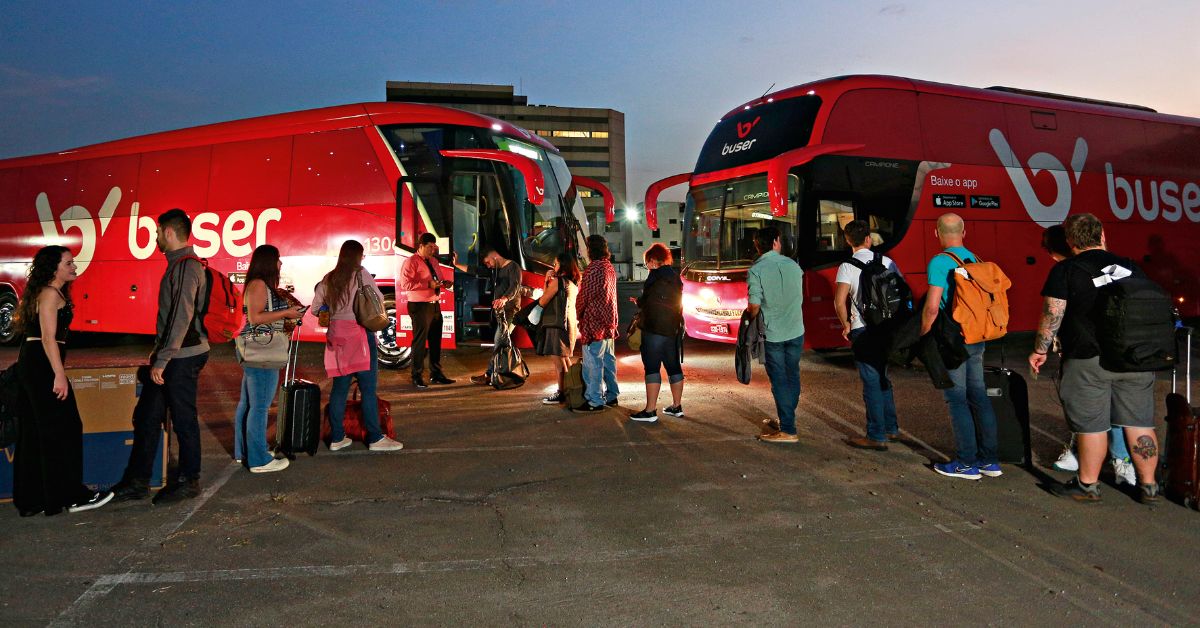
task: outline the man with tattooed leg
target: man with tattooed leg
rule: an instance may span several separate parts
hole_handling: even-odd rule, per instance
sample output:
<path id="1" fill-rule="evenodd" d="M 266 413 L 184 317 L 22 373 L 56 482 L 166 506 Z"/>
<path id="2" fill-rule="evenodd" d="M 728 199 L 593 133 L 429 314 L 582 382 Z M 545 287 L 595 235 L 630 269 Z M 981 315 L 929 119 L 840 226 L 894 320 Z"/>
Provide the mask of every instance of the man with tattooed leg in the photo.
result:
<path id="1" fill-rule="evenodd" d="M 1042 291 L 1044 302 L 1039 328 L 1029 363 L 1035 374 L 1044 365 L 1056 334 L 1061 342 L 1063 361 L 1060 394 L 1069 424 L 1076 437 L 1079 465 L 1077 477 L 1049 489 L 1056 495 L 1087 503 L 1100 502 L 1099 475 L 1107 450 L 1109 429 L 1115 425 L 1123 428 L 1137 473 L 1140 503 L 1151 503 L 1159 500 L 1155 472 L 1158 463 L 1158 445 L 1155 431 L 1154 372 L 1115 372 L 1104 369 L 1099 362 L 1101 340 L 1097 336 L 1093 312 L 1099 289 L 1108 281 L 1141 274 L 1141 270 L 1129 260 L 1107 252 L 1102 223 L 1093 214 L 1079 214 L 1068 218 L 1063 225 L 1074 256 L 1058 263 L 1052 268 Z"/>

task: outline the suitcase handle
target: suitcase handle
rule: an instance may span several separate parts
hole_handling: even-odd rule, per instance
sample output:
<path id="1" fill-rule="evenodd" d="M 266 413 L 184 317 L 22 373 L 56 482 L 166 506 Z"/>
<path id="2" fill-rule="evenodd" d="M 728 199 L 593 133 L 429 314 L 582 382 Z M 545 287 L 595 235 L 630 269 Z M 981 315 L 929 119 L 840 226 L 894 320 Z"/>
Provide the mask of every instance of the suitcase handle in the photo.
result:
<path id="1" fill-rule="evenodd" d="M 298 321 L 291 333 L 291 337 L 289 341 L 289 353 L 287 362 L 284 371 L 284 376 L 282 382 L 285 385 L 290 382 L 295 380 L 296 371 L 298 360 L 298 338 L 300 326 Z"/>
<path id="2" fill-rule="evenodd" d="M 1178 330 L 1177 337 L 1177 352 L 1179 338 L 1183 338 L 1184 346 L 1185 382 L 1186 392 L 1185 397 L 1190 407 L 1192 401 L 1191 392 L 1191 354 L 1192 336 L 1193 328 L 1189 327 L 1182 327 Z M 1178 365 L 1172 372 L 1172 393 L 1177 393 Z"/>

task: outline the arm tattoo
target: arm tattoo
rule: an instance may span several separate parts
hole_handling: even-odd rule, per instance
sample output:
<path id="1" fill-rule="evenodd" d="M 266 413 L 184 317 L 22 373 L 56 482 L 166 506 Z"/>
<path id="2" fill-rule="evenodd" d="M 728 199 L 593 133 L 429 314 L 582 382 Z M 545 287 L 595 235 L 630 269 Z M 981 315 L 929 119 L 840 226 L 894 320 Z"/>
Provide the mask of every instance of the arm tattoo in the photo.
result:
<path id="1" fill-rule="evenodd" d="M 1045 297 L 1044 305 L 1035 342 L 1034 351 L 1038 353 L 1045 353 L 1049 352 L 1057 332 L 1063 321 L 1067 301 L 1060 299 Z"/>
<path id="2" fill-rule="evenodd" d="M 1132 451 L 1144 460 L 1150 460 L 1158 455 L 1157 446 L 1153 438 L 1147 435 L 1143 435 L 1138 437 L 1135 445 L 1133 446 Z"/>

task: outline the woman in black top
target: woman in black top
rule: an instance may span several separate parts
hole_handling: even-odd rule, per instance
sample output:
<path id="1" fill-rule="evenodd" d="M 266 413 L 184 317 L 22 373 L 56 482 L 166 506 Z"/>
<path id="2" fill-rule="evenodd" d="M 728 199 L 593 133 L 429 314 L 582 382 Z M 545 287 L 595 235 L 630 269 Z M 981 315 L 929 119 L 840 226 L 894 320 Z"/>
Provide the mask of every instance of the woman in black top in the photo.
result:
<path id="1" fill-rule="evenodd" d="M 659 242 L 646 249 L 644 256 L 645 265 L 650 271 L 644 285 L 642 295 L 634 300 L 640 308 L 640 327 L 642 334 L 640 351 L 645 370 L 646 404 L 645 409 L 630 416 L 633 421 L 652 422 L 657 420 L 656 405 L 662 382 L 660 370 L 665 367 L 672 395 L 672 405 L 664 409 L 664 414 L 682 418 L 683 410 L 681 404 L 684 376 L 682 372 L 679 341 L 683 324 L 682 307 L 682 282 L 678 271 L 672 265 L 672 256 L 668 248 Z"/>
<path id="2" fill-rule="evenodd" d="M 17 328 L 25 337 L 20 349 L 17 365 L 19 378 L 25 395 L 19 413 L 18 437 L 13 464 L 13 500 L 21 516 L 32 516 L 43 512 L 48 516 L 59 514 L 65 508 L 73 513 L 101 507 L 112 498 L 112 492 L 94 493 L 83 484 L 82 424 L 73 392 L 65 372 L 66 340 L 73 313 L 69 284 L 77 278 L 75 261 L 69 250 L 60 246 L 47 246 L 37 252 L 31 265 L 27 284 L 18 307 Z"/>
<path id="3" fill-rule="evenodd" d="M 581 276 L 574 253 L 570 251 L 562 251 L 557 255 L 554 268 L 546 273 L 543 292 L 537 303 L 544 308 L 534 345 L 537 355 L 553 356 L 558 380 L 558 390 L 552 395 L 542 399 L 542 403 L 549 405 L 565 403 L 565 376 L 570 367 L 578 335 L 576 304 Z"/>

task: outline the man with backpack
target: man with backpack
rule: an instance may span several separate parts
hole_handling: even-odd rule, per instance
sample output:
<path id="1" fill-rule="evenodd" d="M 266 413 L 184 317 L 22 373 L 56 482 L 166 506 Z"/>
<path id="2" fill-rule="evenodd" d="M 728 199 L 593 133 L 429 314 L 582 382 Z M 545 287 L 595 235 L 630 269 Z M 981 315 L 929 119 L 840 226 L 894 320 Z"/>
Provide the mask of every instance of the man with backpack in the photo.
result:
<path id="1" fill-rule="evenodd" d="M 985 292 L 967 268 L 980 266 L 978 257 L 964 246 L 965 224 L 961 217 L 951 212 L 938 217 L 935 233 L 944 250 L 931 258 L 927 268 L 928 290 L 922 314 L 921 335 L 929 334 L 939 316 L 950 317 L 963 326 L 966 360 L 947 371 L 953 386 L 942 391 L 950 413 L 956 445 L 956 460 L 932 465 L 935 471 L 945 476 L 979 481 L 982 476 L 999 477 L 1002 473 L 998 460 L 997 420 L 987 393 L 983 366 L 986 334 L 981 332 L 982 323 L 967 318 L 967 313 L 957 311 L 953 304 L 970 299 L 979 300 L 992 297 L 979 294 Z M 1007 324 L 1007 304 L 1005 300 L 1003 324 Z"/>
<path id="2" fill-rule="evenodd" d="M 1114 426 L 1123 426 L 1139 482 L 1138 500 L 1149 505 L 1160 497 L 1154 473 L 1158 463 L 1158 445 L 1155 429 L 1154 370 L 1173 366 L 1174 323 L 1170 298 L 1131 261 L 1108 252 L 1101 221 L 1090 213 L 1070 216 L 1063 225 L 1074 256 L 1054 265 L 1043 287 L 1044 307 L 1029 364 L 1036 374 L 1045 363 L 1057 333 L 1061 344 L 1063 362 L 1060 396 L 1078 449 L 1079 473 L 1068 482 L 1050 487 L 1053 494 L 1087 503 L 1100 501 L 1098 479 L 1107 449 L 1109 429 Z"/>
<path id="3" fill-rule="evenodd" d="M 142 381 L 143 387 L 133 415 L 134 441 L 130 457 L 122 479 L 113 489 L 117 501 L 139 500 L 149 496 L 148 487 L 161 439 L 161 431 L 169 413 L 179 450 L 178 472 L 153 499 L 155 504 L 168 503 L 198 496 L 201 458 L 197 403 L 198 378 L 208 359 L 209 347 L 202 316 L 208 305 L 206 269 L 196 256 L 190 243 L 191 220 L 182 209 L 170 209 L 158 217 L 157 245 L 168 260 L 159 288 L 155 346 L 151 355 L 148 376 Z"/>
<path id="4" fill-rule="evenodd" d="M 836 276 L 835 309 L 843 328 L 843 337 L 850 341 L 854 349 L 855 362 L 862 380 L 867 419 L 866 436 L 850 438 L 845 442 L 855 448 L 887 451 L 887 442 L 898 439 L 899 430 L 892 386 L 887 376 L 886 350 L 890 324 L 911 311 L 911 295 L 897 267 L 891 259 L 871 250 L 872 242 L 869 222 L 855 219 L 844 227 L 845 239 L 852 248 L 851 258 L 840 266 Z"/>

